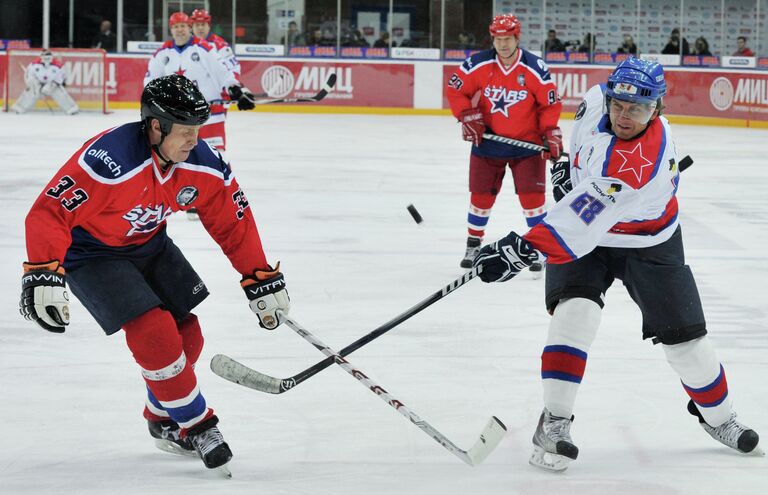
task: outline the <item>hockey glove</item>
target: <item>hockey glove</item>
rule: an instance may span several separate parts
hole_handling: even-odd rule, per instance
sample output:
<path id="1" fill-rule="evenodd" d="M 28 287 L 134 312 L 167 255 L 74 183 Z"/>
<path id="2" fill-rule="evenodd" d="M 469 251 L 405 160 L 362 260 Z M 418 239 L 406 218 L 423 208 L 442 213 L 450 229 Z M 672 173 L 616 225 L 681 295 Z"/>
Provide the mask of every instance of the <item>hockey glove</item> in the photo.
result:
<path id="1" fill-rule="evenodd" d="M 275 329 L 280 323 L 277 314 L 278 309 L 287 314 L 290 307 L 290 299 L 286 290 L 283 274 L 279 270 L 279 262 L 274 270 L 270 267 L 266 270 L 255 270 L 253 275 L 243 277 L 241 284 L 249 300 L 250 309 L 258 316 L 260 327 L 270 330 Z"/>
<path id="2" fill-rule="evenodd" d="M 255 98 L 251 91 L 247 88 L 234 85 L 228 88 L 228 94 L 233 101 L 237 101 L 237 106 L 239 110 L 250 110 L 255 108 Z"/>
<path id="3" fill-rule="evenodd" d="M 474 267 L 482 266 L 482 271 L 479 276 L 483 282 L 503 282 L 512 278 L 526 268 L 530 267 L 532 263 L 539 260 L 540 256 L 530 243 L 513 232 L 498 241 L 481 248 L 473 263 Z"/>
<path id="4" fill-rule="evenodd" d="M 569 158 L 564 154 L 559 161 L 555 162 L 550 170 L 551 176 L 551 181 L 553 188 L 553 195 L 556 202 L 558 202 L 567 194 L 572 190 L 572 184 L 570 176 L 570 163 Z"/>
<path id="5" fill-rule="evenodd" d="M 20 313 L 28 320 L 33 321 L 46 330 L 56 333 L 63 333 L 69 322 L 69 299 L 65 284 L 65 278 L 64 270 L 56 260 L 52 262 L 36 264 L 30 263 L 23 263 L 24 273 L 22 277 L 22 291 L 20 301 Z"/>
<path id="6" fill-rule="evenodd" d="M 544 142 L 543 146 L 547 149 L 542 152 L 542 158 L 546 160 L 550 159 L 555 161 L 561 157 L 563 151 L 562 132 L 558 127 L 545 131 L 545 135 L 543 136 Z"/>
<path id="7" fill-rule="evenodd" d="M 479 146 L 483 139 L 483 134 L 485 131 L 485 126 L 482 113 L 479 108 L 470 108 L 463 111 L 460 115 L 460 121 L 462 124 L 462 136 L 465 141 L 471 141 L 475 146 Z"/>

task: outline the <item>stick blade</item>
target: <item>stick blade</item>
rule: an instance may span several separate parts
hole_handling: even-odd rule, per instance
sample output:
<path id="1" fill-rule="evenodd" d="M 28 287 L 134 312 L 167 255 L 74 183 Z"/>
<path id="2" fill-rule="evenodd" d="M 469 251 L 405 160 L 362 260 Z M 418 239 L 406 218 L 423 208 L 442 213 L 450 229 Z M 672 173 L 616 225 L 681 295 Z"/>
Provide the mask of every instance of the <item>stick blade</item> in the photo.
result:
<path id="1" fill-rule="evenodd" d="M 507 428 L 496 416 L 492 416 L 482 431 L 480 437 L 472 448 L 467 451 L 467 455 L 471 462 L 472 467 L 482 463 L 495 448 L 496 448 L 507 433 Z"/>
<path id="2" fill-rule="evenodd" d="M 212 359 L 210 365 L 212 371 L 217 375 L 227 380 L 240 385 L 266 393 L 279 394 L 289 387 L 285 388 L 281 387 L 282 380 L 264 374 L 250 368 L 225 355 L 217 354 Z"/>

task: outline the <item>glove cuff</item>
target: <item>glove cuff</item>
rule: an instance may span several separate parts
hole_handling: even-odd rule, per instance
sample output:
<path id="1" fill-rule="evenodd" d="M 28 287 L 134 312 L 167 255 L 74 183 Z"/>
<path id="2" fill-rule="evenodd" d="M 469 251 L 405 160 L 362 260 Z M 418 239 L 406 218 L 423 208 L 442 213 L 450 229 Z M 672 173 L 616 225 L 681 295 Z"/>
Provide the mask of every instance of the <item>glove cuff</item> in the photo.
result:
<path id="1" fill-rule="evenodd" d="M 242 288 L 245 288 L 251 285 L 267 280 L 276 276 L 280 274 L 280 262 L 278 262 L 274 269 L 268 264 L 266 270 L 254 269 L 253 275 L 249 275 L 243 276 L 240 283 Z"/>
<path id="2" fill-rule="evenodd" d="M 27 273 L 31 271 L 42 270 L 47 270 L 58 273 L 62 275 L 65 275 L 65 270 L 58 260 L 54 260 L 47 262 L 41 263 L 37 263 L 25 262 L 22 264 L 24 273 Z"/>

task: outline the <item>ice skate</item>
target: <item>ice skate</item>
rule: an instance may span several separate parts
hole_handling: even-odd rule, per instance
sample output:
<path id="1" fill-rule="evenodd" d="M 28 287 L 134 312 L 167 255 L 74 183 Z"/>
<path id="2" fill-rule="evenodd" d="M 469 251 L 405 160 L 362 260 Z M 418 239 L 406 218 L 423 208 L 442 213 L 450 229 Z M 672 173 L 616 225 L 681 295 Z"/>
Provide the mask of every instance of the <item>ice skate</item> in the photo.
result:
<path id="1" fill-rule="evenodd" d="M 162 421 L 148 421 L 148 427 L 150 435 L 154 438 L 156 447 L 162 451 L 174 454 L 196 457 L 197 455 L 195 449 L 188 439 L 180 437 L 180 428 L 178 424 L 171 420 L 166 420 Z"/>
<path id="2" fill-rule="evenodd" d="M 541 260 L 533 262 L 529 268 L 533 279 L 536 280 L 541 279 L 544 273 L 544 269 L 546 268 L 546 261 Z"/>
<path id="3" fill-rule="evenodd" d="M 532 440 L 534 445 L 534 450 L 528 462 L 534 466 L 553 471 L 562 471 L 566 469 L 571 461 L 578 457 L 578 449 L 572 442 L 569 431 L 573 420 L 552 415 L 548 410 L 544 408 Z"/>
<path id="4" fill-rule="evenodd" d="M 216 470 L 226 477 L 231 477 L 231 472 L 228 467 L 228 463 L 231 459 L 233 455 L 227 443 L 224 441 L 223 436 L 217 427 L 218 419 L 215 415 L 195 426 L 189 430 L 187 437 L 207 468 Z"/>
<path id="5" fill-rule="evenodd" d="M 474 237 L 468 237 L 466 251 L 464 257 L 460 263 L 461 268 L 470 269 L 473 267 L 473 262 L 480 249 L 481 245 L 481 239 Z"/>
<path id="6" fill-rule="evenodd" d="M 713 427 L 707 424 L 694 402 L 691 399 L 688 403 L 688 411 L 693 415 L 698 417 L 700 425 L 710 436 L 721 443 L 742 453 L 761 456 L 765 455 L 764 451 L 758 446 L 759 440 L 759 436 L 755 431 L 736 421 L 736 413 L 732 413 L 730 419 L 717 427 Z"/>

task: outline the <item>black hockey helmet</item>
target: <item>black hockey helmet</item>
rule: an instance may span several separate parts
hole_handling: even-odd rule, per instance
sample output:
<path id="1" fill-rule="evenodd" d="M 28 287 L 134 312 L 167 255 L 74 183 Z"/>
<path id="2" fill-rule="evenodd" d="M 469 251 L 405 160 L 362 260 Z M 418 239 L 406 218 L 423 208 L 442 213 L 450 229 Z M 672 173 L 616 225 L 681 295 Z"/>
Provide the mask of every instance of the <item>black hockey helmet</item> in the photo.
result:
<path id="1" fill-rule="evenodd" d="M 144 89 L 141 96 L 141 119 L 149 129 L 149 120 L 153 118 L 158 119 L 163 138 L 169 133 L 174 123 L 185 125 L 201 125 L 208 120 L 210 113 L 210 107 L 201 92 L 194 83 L 182 75 L 174 74 L 155 79 L 149 82 Z"/>

